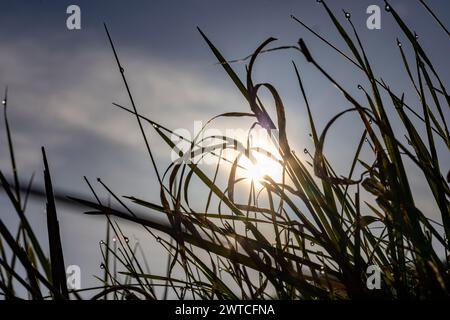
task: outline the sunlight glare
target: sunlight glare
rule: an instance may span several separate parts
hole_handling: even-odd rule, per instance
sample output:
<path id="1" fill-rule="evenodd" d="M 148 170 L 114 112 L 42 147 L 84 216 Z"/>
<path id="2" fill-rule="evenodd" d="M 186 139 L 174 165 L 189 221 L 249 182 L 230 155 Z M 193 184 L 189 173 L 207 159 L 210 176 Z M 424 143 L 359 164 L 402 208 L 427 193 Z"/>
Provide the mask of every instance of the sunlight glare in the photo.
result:
<path id="1" fill-rule="evenodd" d="M 282 167 L 278 161 L 274 159 L 269 156 L 263 151 L 252 150 L 253 162 L 248 158 L 243 156 L 239 159 L 239 164 L 242 168 L 238 170 L 238 174 L 243 178 L 247 179 L 254 182 L 258 187 L 262 186 L 261 182 L 265 180 L 265 176 L 268 176 L 276 182 L 281 182 L 282 178 Z M 255 148 L 259 147 L 270 152 L 279 160 L 279 154 L 275 148 L 270 148 L 271 144 L 269 144 L 265 141 L 261 141 L 254 142 Z"/>

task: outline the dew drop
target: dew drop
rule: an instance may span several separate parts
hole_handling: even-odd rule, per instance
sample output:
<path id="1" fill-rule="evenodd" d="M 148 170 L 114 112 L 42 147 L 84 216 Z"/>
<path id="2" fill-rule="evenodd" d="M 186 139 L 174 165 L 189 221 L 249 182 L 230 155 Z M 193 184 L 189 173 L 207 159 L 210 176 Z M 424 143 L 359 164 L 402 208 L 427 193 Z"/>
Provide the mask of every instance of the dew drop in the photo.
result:
<path id="1" fill-rule="evenodd" d="M 360 85 L 359 85 L 356 87 L 360 90 L 362 90 L 364 88 Z"/>
<path id="2" fill-rule="evenodd" d="M 2 100 L 2 104 L 5 105 L 6 105 L 6 100 Z"/>
<path id="3" fill-rule="evenodd" d="M 346 19 L 350 19 L 351 18 L 351 14 L 349 12 L 345 12 L 345 17 Z"/>
<path id="4" fill-rule="evenodd" d="M 325 273 L 324 266 L 321 266 L 320 270 L 320 274 L 324 275 Z"/>
<path id="5" fill-rule="evenodd" d="M 369 124 L 372 124 L 373 122 L 373 120 L 371 119 L 369 119 Z"/>
<path id="6" fill-rule="evenodd" d="M 398 39 L 397 42 L 398 47 L 402 47 L 402 44 Z"/>
<path id="7" fill-rule="evenodd" d="M 157 242 L 161 242 L 161 238 L 158 236 L 156 239 Z"/>
<path id="8" fill-rule="evenodd" d="M 104 245 L 105 243 L 102 239 L 100 242 L 100 245 Z"/>
<path id="9" fill-rule="evenodd" d="M 415 33 L 415 38 L 416 40 L 419 39 L 419 35 Z"/>
<path id="10" fill-rule="evenodd" d="M 128 243 L 129 242 L 129 238 L 128 237 L 124 237 L 125 242 Z"/>
<path id="11" fill-rule="evenodd" d="M 390 5 L 386 4 L 385 6 L 385 10 L 389 12 L 391 9 Z"/>
<path id="12" fill-rule="evenodd" d="M 101 263 L 100 266 L 101 269 L 105 269 L 105 267 L 104 263 Z"/>
<path id="13" fill-rule="evenodd" d="M 116 243 L 117 239 L 115 237 L 112 239 L 114 243 L 115 241 Z"/>
<path id="14" fill-rule="evenodd" d="M 124 69 L 125 68 L 121 67 L 119 69 L 121 73 L 124 73 Z"/>
<path id="15" fill-rule="evenodd" d="M 308 154 L 308 151 L 305 147 L 304 152 L 306 154 Z"/>
<path id="16" fill-rule="evenodd" d="M 322 0 L 316 0 L 317 3 L 322 3 Z"/>
<path id="17" fill-rule="evenodd" d="M 315 244 L 312 240 L 310 243 L 311 246 L 314 246 Z"/>
<path id="18" fill-rule="evenodd" d="M 365 137 L 365 142 L 369 142 L 370 141 L 366 138 Z"/>

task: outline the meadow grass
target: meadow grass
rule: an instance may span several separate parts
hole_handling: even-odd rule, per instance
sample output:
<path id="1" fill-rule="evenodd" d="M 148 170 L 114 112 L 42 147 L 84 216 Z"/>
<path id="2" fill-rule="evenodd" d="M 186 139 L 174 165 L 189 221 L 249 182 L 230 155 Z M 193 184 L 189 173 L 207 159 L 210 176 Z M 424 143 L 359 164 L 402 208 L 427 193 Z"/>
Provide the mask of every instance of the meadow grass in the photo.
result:
<path id="1" fill-rule="evenodd" d="M 403 94 L 399 94 L 374 73 L 369 56 L 349 15 L 345 14 L 345 27 L 324 0 L 320 2 L 350 54 L 327 40 L 296 16 L 291 18 L 322 41 L 366 78 L 368 87 L 358 86 L 366 100 L 360 103 L 316 58 L 302 38 L 294 46 L 270 47 L 275 39 L 269 38 L 258 46 L 254 53 L 246 58 L 246 79 L 240 79 L 233 69 L 233 61 L 227 61 L 202 30 L 198 30 L 220 64 L 248 103 L 249 110 L 224 113 L 213 119 L 251 117 L 254 121 L 252 128 L 257 126 L 265 129 L 277 155 L 247 146 L 233 159 L 224 158 L 223 152 L 241 142 L 226 136 L 203 137 L 190 140 L 178 136 L 190 145 L 188 161 L 170 163 L 162 173 L 155 160 L 145 128 L 152 128 L 168 147 L 186 158 L 186 154 L 171 139 L 176 133 L 140 113 L 134 100 L 117 51 L 105 24 L 105 28 L 131 107 L 114 104 L 136 118 L 152 165 L 156 173 L 160 201 L 156 203 L 130 196 L 119 197 L 99 179 L 99 184 L 110 194 L 115 206 L 101 201 L 90 182 L 86 180 L 95 200 L 68 197 L 88 209 L 87 214 L 105 216 L 107 223 L 106 237 L 101 246 L 104 273 L 93 299 L 163 299 L 169 297 L 184 299 L 365 299 L 448 298 L 450 287 L 448 252 L 450 231 L 450 191 L 436 145 L 450 146 L 446 115 L 450 100 L 440 75 L 416 36 L 388 2 L 386 8 L 408 41 L 398 45 L 399 54 L 407 75 L 404 82 L 410 82 L 418 97 L 418 106 L 407 105 Z M 5 93 L 4 112 L 14 183 L 10 184 L 4 175 L 0 174 L 1 183 L 20 219 L 19 229 L 14 235 L 0 220 L 0 289 L 5 298 L 15 298 L 14 283 L 20 283 L 33 299 L 43 299 L 42 288 L 46 287 L 54 299 L 80 298 L 80 292 L 67 289 L 64 273 L 64 261 L 54 200 L 62 198 L 54 194 L 44 149 L 45 189 L 50 258 L 46 257 L 24 213 L 28 196 L 34 189 L 20 186 L 6 110 L 7 98 Z M 292 72 L 296 75 L 315 150 L 305 150 L 305 157 L 298 156 L 289 142 L 284 104 L 276 88 L 271 83 L 254 83 L 252 76 L 257 59 L 263 53 L 284 49 L 293 50 L 336 88 L 348 102 L 350 107 L 334 116 L 319 133 L 317 129 L 305 79 L 297 64 L 292 61 Z M 338 175 L 325 155 L 324 146 L 328 132 L 343 115 L 357 113 L 363 128 L 346 176 Z M 146 229 L 151 239 L 167 250 L 167 272 L 163 276 L 149 272 L 145 255 L 129 243 L 115 218 L 130 220 Z M 250 183 L 236 173 L 242 169 L 240 159 L 263 153 L 282 167 L 282 176 L 279 181 L 268 175 Z M 406 162 L 411 162 L 421 174 L 431 194 L 440 222 L 434 221 L 415 204 L 415 195 L 410 185 L 411 173 L 406 168 Z M 367 268 L 372 265 L 380 267 L 381 289 L 370 290 L 367 285 Z M 273 99 L 276 117 L 270 116 L 259 95 L 261 89 L 267 90 Z M 188 199 L 195 180 L 205 188 L 201 200 Z M 209 154 L 216 158 L 215 169 L 211 174 L 199 161 Z M 395 112 L 402 123 L 402 135 L 395 134 L 390 115 Z M 424 1 L 420 1 L 446 34 L 448 30 Z M 370 162 L 361 158 L 364 142 L 370 146 Z M 26 275 L 16 272 L 16 260 L 23 265 Z M 220 142 L 207 148 L 203 145 L 208 139 Z M 127 202 L 141 207 L 144 214 L 137 213 Z M 165 217 L 164 221 L 148 218 L 156 214 Z M 225 183 L 218 178 L 224 171 L 226 175 Z M 424 126 L 425 130 L 417 130 L 416 122 Z M 5 245 L 9 247 L 11 255 L 7 256 Z M 405 50 L 412 50 L 412 59 Z"/>

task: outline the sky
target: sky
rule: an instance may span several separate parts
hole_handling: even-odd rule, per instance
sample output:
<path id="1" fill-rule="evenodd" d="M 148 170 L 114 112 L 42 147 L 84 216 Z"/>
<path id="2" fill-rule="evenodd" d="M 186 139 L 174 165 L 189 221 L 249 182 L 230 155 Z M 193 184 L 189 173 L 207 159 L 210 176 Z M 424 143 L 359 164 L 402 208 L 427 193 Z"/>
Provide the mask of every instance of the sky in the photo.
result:
<path id="1" fill-rule="evenodd" d="M 89 196 L 89 189 L 83 181 L 85 175 L 92 181 L 99 177 L 119 194 L 132 195 L 155 202 L 159 199 L 156 177 L 148 158 L 135 118 L 113 106 L 113 101 L 128 106 L 129 102 L 102 24 L 107 24 L 116 46 L 139 111 L 153 120 L 173 129 L 193 130 L 195 121 L 205 121 L 220 113 L 233 111 L 248 112 L 249 106 L 216 60 L 197 30 L 199 26 L 228 59 L 242 58 L 253 52 L 260 43 L 271 36 L 277 38 L 277 45 L 294 45 L 302 37 L 318 61 L 352 93 L 363 102 L 363 97 L 356 87 L 363 79 L 354 67 L 314 37 L 289 16 L 293 14 L 342 49 L 346 49 L 322 7 L 313 0 L 208 1 L 204 0 L 174 1 L 48 1 L 0 0 L 0 91 L 8 85 L 8 107 L 19 171 L 24 182 L 35 172 L 37 184 L 42 183 L 42 166 L 40 146 L 46 147 L 55 188 L 63 193 Z M 338 112 L 348 108 L 348 104 L 326 80 L 295 51 L 287 50 L 263 55 L 255 67 L 255 81 L 269 81 L 277 87 L 286 107 L 290 140 L 298 153 L 311 146 L 305 107 L 300 95 L 291 61 L 295 61 L 301 70 L 319 131 Z M 417 103 L 402 67 L 396 39 L 404 40 L 404 36 L 388 13 L 381 11 L 381 30 L 367 30 L 366 25 L 366 8 L 373 3 L 384 7 L 382 0 L 336 1 L 327 1 L 347 27 L 341 9 L 351 12 L 353 21 L 361 36 L 376 72 L 399 93 L 406 92 L 406 102 Z M 59 218 L 67 264 L 78 264 L 82 270 L 82 287 L 93 283 L 91 274 L 100 274 L 99 241 L 104 237 L 105 223 L 102 219 L 84 216 L 81 211 L 59 205 Z M 420 40 L 446 83 L 450 80 L 448 53 L 450 48 L 446 36 L 416 0 L 391 0 L 392 4 L 407 23 L 417 31 Z M 325 149 L 340 173 L 344 171 L 362 131 L 351 116 L 337 123 Z M 150 142 L 161 171 L 166 168 L 170 160 L 170 152 L 152 131 L 148 130 Z M 418 205 L 433 214 L 428 191 L 424 186 L 422 176 L 412 175 L 412 183 L 417 196 Z M 39 236 L 45 239 L 45 217 L 42 203 L 35 201 L 30 206 L 30 215 Z M 68 30 L 66 26 L 66 8 L 73 3 L 81 8 L 81 30 Z M 429 4 L 445 23 L 449 21 L 450 2 L 445 0 L 428 0 Z M 10 170 L 2 117 L 0 141 L 0 169 L 6 172 Z M 147 245 L 145 249 L 154 259 L 150 265 L 157 270 L 164 270 L 165 262 L 157 245 Z M 1 218 L 13 227 L 15 222 L 11 208 L 4 195 L 0 194 Z M 136 242 L 147 237 L 141 230 L 127 224 L 127 232 Z M 440 145 L 444 173 L 449 170 L 450 156 L 447 150 Z M 245 63 L 232 65 L 241 77 L 245 74 Z M 241 123 L 222 122 L 222 126 L 237 126 Z"/>

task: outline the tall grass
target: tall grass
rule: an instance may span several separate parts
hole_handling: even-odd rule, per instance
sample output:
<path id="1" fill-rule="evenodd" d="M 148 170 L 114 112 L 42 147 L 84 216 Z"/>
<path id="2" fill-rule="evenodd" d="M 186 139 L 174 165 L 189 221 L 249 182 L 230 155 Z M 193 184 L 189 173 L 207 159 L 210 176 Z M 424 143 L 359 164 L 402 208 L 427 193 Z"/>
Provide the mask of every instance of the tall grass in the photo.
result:
<path id="1" fill-rule="evenodd" d="M 353 65 L 351 71 L 355 70 L 367 79 L 368 87 L 358 86 L 365 99 L 361 102 L 320 63 L 302 38 L 295 46 L 269 47 L 276 39 L 268 38 L 246 60 L 246 78 L 241 80 L 227 61 L 200 28 L 201 35 L 224 70 L 248 102 L 249 110 L 221 114 L 213 119 L 252 117 L 254 125 L 265 129 L 277 154 L 244 145 L 244 149 L 231 160 L 222 155 L 240 142 L 228 136 L 197 137 L 192 140 L 177 136 L 191 145 L 186 154 L 171 139 L 176 133 L 140 113 L 131 93 L 122 63 L 106 26 L 107 35 L 130 102 L 130 107 L 114 104 L 136 118 L 158 181 L 159 204 L 129 196 L 122 199 L 100 180 L 100 185 L 109 192 L 116 206 L 103 203 L 87 179 L 95 200 L 70 198 L 89 209 L 88 214 L 105 216 L 108 223 L 106 242 L 101 243 L 104 273 L 101 291 L 94 298 L 139 298 L 152 299 L 174 297 L 182 299 L 280 299 L 449 298 L 450 283 L 448 254 L 450 230 L 450 192 L 436 144 L 450 148 L 450 140 L 446 118 L 450 100 L 440 75 L 416 36 L 387 1 L 386 9 L 403 32 L 406 43 L 398 42 L 399 58 L 405 69 L 405 81 L 410 82 L 418 97 L 418 105 L 407 105 L 404 98 L 374 73 L 369 56 L 349 14 L 344 12 L 345 26 L 324 1 L 318 1 L 338 32 L 350 54 L 327 40 L 297 17 L 291 16 L 301 27 L 310 32 Z M 297 64 L 292 62 L 308 121 L 315 151 L 305 150 L 305 157 L 298 156 L 291 146 L 286 128 L 288 124 L 283 101 L 275 87 L 269 83 L 255 83 L 252 77 L 256 61 L 262 53 L 283 49 L 295 50 L 300 58 L 309 63 L 348 101 L 350 107 L 334 116 L 319 133 L 313 117 L 313 103 L 308 98 L 308 86 Z M 69 298 L 61 276 L 63 261 L 49 172 L 46 164 L 47 217 L 51 242 L 50 261 L 45 257 L 23 213 L 17 178 L 13 189 L 1 173 L 2 184 L 22 222 L 15 238 L 1 222 L 0 227 L 2 238 L 25 268 L 28 278 L 16 277 L 34 298 L 43 298 L 39 287 L 48 286 L 54 298 Z M 346 176 L 338 175 L 323 151 L 327 133 L 340 118 L 350 113 L 358 114 L 363 129 Z M 143 267 L 144 260 L 124 235 L 114 217 L 128 220 L 144 227 L 154 241 L 168 251 L 167 274 L 153 274 Z M 243 157 L 253 161 L 257 153 L 269 158 L 282 167 L 282 177 L 279 181 L 268 175 L 257 182 L 238 176 Z M 417 206 L 410 182 L 412 173 L 405 168 L 410 161 L 421 174 L 433 197 L 441 222 L 434 221 Z M 145 127 L 151 127 L 169 148 L 190 161 L 170 163 L 163 173 L 156 164 Z M 15 297 L 11 285 L 15 264 L 7 261 L 2 247 L 0 288 L 6 297 Z M 381 289 L 370 290 L 367 285 L 367 268 L 372 265 L 380 267 Z M 272 97 L 276 116 L 272 118 L 260 98 L 260 89 L 266 89 Z M 216 157 L 215 171 L 211 174 L 200 160 L 209 155 Z M 190 197 L 194 183 L 203 185 L 204 194 L 193 203 Z M 395 128 L 395 135 L 390 116 L 396 112 L 403 128 Z M 425 3 L 421 2 L 446 34 L 445 26 Z M 370 162 L 361 157 L 365 144 L 370 146 Z M 146 214 L 136 213 L 126 201 L 141 207 Z M 14 177 L 17 173 L 10 142 L 11 155 Z M 424 125 L 425 131 L 416 129 L 417 121 Z M 18 243 L 29 243 L 26 253 Z M 35 254 L 45 275 L 38 271 Z M 163 221 L 148 217 L 154 215 L 165 217 Z M 226 173 L 225 184 L 219 176 Z M 117 272 L 116 263 L 121 265 L 121 271 Z M 117 240 L 111 243 L 111 232 Z"/>

